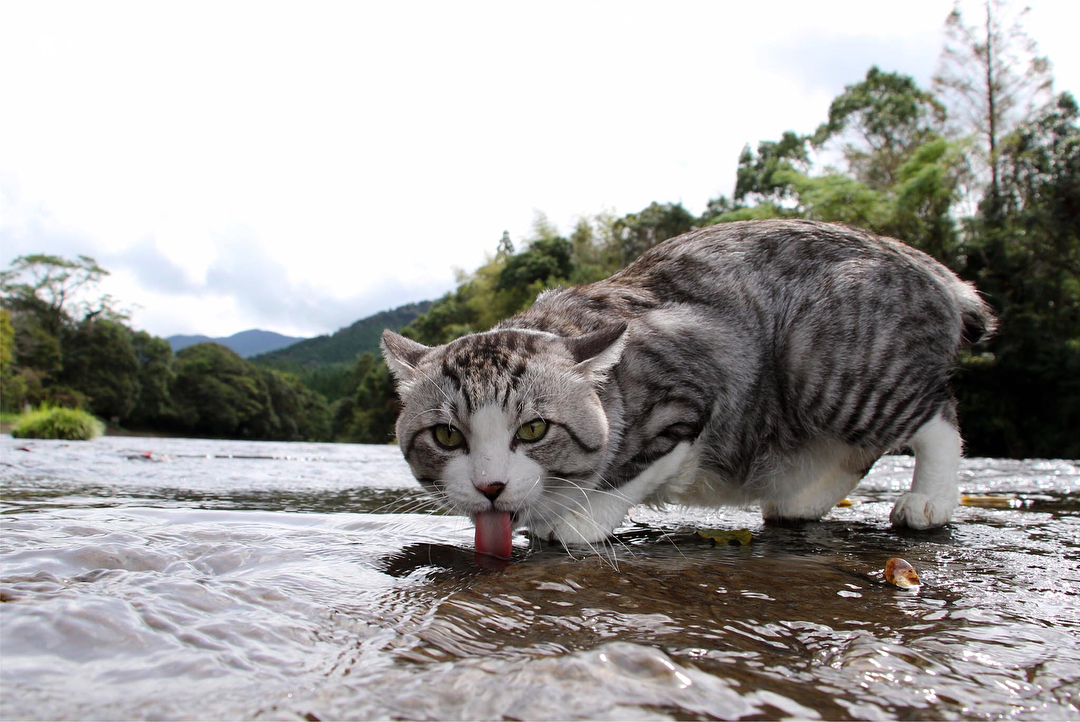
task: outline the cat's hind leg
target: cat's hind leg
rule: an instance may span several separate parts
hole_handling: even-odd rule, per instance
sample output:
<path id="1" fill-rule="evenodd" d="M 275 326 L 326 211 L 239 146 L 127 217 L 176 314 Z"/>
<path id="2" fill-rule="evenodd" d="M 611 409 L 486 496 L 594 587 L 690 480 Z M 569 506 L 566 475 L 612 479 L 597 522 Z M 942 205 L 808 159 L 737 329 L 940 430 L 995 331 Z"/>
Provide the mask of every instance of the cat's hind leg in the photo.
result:
<path id="1" fill-rule="evenodd" d="M 767 523 L 780 523 L 799 521 L 815 521 L 824 516 L 851 492 L 872 466 L 879 454 L 868 450 L 850 447 L 837 442 L 829 445 L 820 445 L 791 461 L 769 484 L 770 493 L 761 500 L 762 516 Z"/>
<path id="2" fill-rule="evenodd" d="M 891 520 L 895 526 L 906 526 L 919 530 L 942 526 L 947 523 L 953 510 L 959 502 L 959 492 L 957 479 L 962 451 L 961 437 L 955 424 L 947 419 L 944 413 L 940 413 L 919 428 L 911 439 L 916 461 L 911 490 L 900 497 L 892 509 Z"/>

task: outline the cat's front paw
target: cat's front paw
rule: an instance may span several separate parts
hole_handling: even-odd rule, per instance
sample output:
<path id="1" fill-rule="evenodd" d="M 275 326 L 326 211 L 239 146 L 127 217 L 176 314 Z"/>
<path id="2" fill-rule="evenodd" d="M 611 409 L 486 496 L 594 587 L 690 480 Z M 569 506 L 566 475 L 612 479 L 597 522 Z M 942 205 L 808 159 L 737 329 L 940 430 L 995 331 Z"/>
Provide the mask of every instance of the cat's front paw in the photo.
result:
<path id="1" fill-rule="evenodd" d="M 957 499 L 909 492 L 902 495 L 895 504 L 890 517 L 892 524 L 899 527 L 905 526 L 914 529 L 921 530 L 943 526 L 948 522 L 952 511 L 957 504 Z"/>

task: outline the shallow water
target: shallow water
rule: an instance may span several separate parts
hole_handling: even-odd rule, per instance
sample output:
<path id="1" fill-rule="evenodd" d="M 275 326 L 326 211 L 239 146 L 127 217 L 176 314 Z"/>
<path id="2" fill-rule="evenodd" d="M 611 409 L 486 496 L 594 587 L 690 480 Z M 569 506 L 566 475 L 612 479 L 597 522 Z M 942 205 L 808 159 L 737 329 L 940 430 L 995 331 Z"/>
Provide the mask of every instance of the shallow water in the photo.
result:
<path id="1" fill-rule="evenodd" d="M 516 538 L 514 560 L 504 570 L 479 569 L 473 562 L 471 524 L 456 517 L 433 514 L 394 447 L 105 437 L 88 444 L 0 439 L 0 717 L 19 718 L 173 719 L 502 718 L 1080 718 L 1080 471 L 1076 462 L 972 459 L 963 463 L 963 491 L 993 497 L 956 511 L 951 526 L 932 532 L 896 532 L 887 525 L 892 501 L 911 478 L 911 458 L 885 457 L 852 496 L 856 506 L 835 509 L 822 523 L 795 528 L 764 527 L 756 510 L 697 511 L 636 509 L 603 554 L 573 553 Z M 883 583 L 884 562 L 897 555 L 913 563 L 924 585 L 907 591 Z M 745 529 L 753 534 L 750 546 L 714 546 L 695 531 Z"/>

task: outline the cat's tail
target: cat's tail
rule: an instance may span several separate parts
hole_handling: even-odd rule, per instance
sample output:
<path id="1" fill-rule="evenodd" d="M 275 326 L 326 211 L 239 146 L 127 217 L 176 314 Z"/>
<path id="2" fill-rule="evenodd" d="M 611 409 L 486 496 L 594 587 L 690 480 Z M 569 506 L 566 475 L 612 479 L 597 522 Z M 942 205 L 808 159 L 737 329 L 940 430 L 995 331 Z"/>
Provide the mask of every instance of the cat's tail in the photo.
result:
<path id="1" fill-rule="evenodd" d="M 997 327 L 997 320 L 990 307 L 971 283 L 957 280 L 952 289 L 961 313 L 961 345 L 969 346 L 986 341 L 992 336 Z"/>

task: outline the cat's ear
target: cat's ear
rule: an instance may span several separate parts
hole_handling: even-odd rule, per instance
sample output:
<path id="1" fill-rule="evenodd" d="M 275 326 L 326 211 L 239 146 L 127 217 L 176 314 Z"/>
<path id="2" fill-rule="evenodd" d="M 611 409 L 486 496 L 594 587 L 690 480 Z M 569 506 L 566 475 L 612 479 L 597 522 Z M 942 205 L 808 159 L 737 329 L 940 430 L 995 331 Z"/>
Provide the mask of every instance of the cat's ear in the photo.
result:
<path id="1" fill-rule="evenodd" d="M 606 380 L 608 371 L 621 360 L 627 337 L 627 324 L 623 322 L 618 324 L 574 338 L 565 339 L 564 342 L 576 363 L 575 369 L 597 384 Z"/>
<path id="2" fill-rule="evenodd" d="M 400 383 L 405 383 L 411 380 L 415 374 L 417 365 L 424 354 L 429 351 L 429 347 L 407 338 L 386 328 L 382 333 L 381 346 L 383 355 L 391 371 Z"/>

